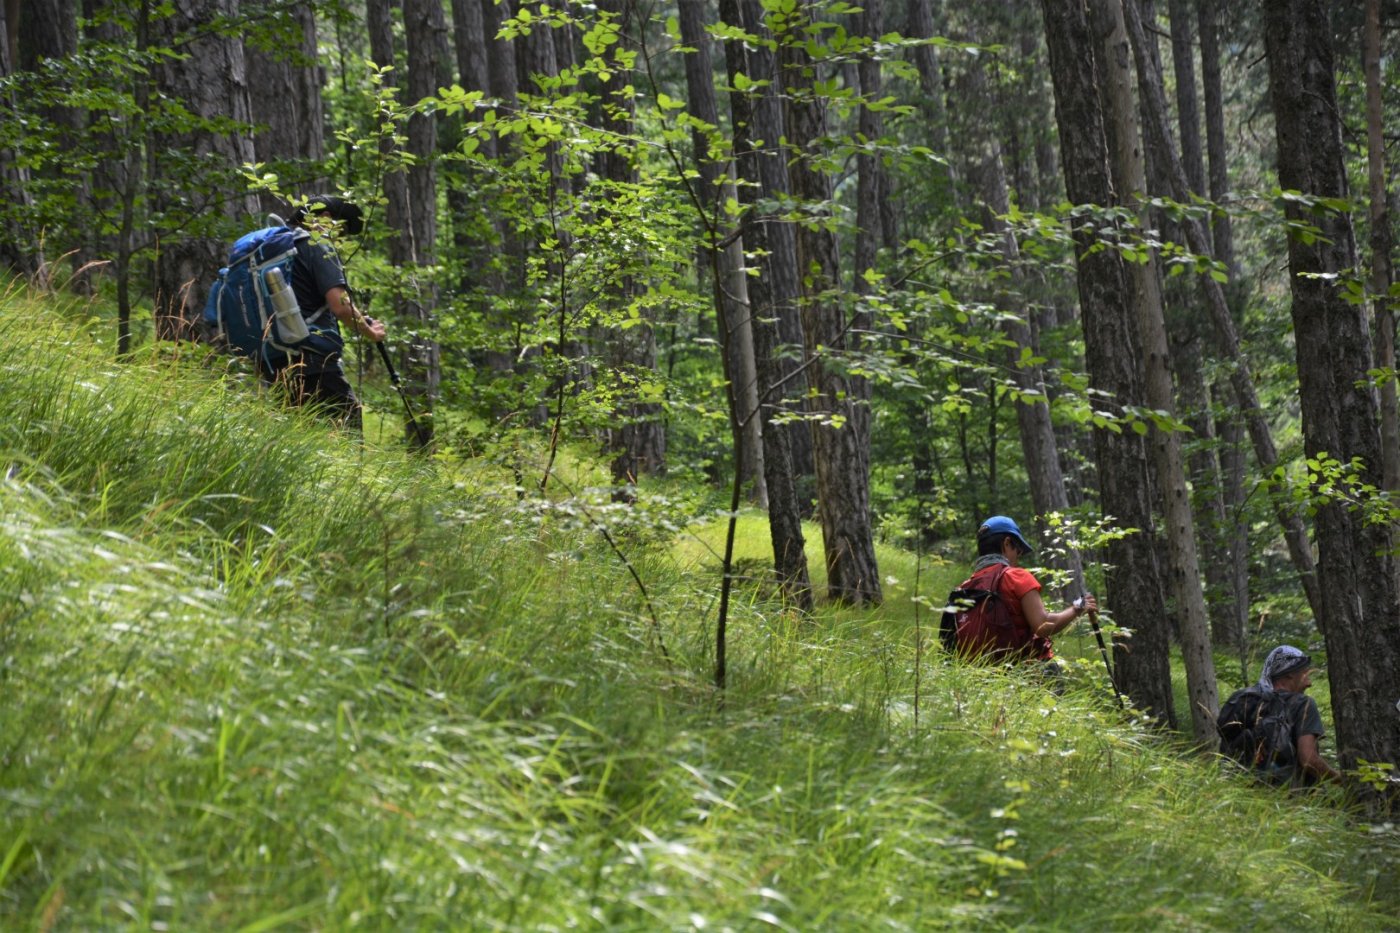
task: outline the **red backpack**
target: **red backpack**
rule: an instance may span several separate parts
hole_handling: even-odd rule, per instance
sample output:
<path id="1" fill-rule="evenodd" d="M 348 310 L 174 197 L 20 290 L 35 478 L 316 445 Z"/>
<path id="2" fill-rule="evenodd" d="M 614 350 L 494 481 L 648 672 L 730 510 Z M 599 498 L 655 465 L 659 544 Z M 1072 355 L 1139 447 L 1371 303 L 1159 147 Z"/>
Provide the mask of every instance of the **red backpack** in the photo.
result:
<path id="1" fill-rule="evenodd" d="M 995 564 L 976 573 L 959 588 L 951 592 L 940 624 L 940 633 L 945 649 L 966 658 L 977 657 L 995 661 L 1037 657 L 1042 646 L 1027 626 L 1017 624 L 1001 591 L 1002 579 L 1009 566 L 1005 564 Z"/>

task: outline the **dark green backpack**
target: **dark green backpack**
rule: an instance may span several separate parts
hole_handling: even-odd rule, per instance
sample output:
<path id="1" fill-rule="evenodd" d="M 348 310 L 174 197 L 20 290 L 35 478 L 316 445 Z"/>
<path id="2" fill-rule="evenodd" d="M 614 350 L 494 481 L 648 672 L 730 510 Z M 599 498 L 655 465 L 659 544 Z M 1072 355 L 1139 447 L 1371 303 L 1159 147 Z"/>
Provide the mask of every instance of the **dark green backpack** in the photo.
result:
<path id="1" fill-rule="evenodd" d="M 1217 717 L 1217 725 L 1221 738 L 1220 750 L 1222 754 L 1271 781 L 1282 782 L 1290 778 L 1298 760 L 1287 696 L 1278 691 L 1265 691 L 1256 686 L 1237 691 L 1222 706 Z"/>

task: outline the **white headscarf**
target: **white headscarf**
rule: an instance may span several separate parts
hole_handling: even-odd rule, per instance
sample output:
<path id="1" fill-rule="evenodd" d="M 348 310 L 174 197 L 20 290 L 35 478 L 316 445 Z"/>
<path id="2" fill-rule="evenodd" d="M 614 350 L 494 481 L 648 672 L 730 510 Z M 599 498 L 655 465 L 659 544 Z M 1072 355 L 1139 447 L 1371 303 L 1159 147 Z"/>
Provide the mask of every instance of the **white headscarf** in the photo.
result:
<path id="1" fill-rule="evenodd" d="M 1288 645 L 1280 645 L 1271 651 L 1264 662 L 1258 684 L 1261 689 L 1267 692 L 1274 690 L 1273 681 L 1279 677 L 1310 664 L 1311 660 L 1308 655 L 1296 648 Z"/>

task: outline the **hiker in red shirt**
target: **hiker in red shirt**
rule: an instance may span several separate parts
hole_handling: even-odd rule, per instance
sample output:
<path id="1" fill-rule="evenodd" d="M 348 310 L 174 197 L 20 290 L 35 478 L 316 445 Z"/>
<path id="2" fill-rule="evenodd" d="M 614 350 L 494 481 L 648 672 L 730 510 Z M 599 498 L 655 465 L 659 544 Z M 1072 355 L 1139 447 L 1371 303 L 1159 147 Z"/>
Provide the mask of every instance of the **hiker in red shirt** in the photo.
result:
<path id="1" fill-rule="evenodd" d="M 989 656 L 994 659 L 1015 658 L 1048 662 L 1055 658 L 1050 637 L 1064 629 L 1083 613 L 1097 611 L 1097 600 L 1091 595 L 1077 598 L 1072 605 L 1056 612 L 1049 612 L 1043 603 L 1040 584 L 1030 572 L 1018 566 L 1020 560 L 1033 552 L 1015 522 L 1007 516 L 993 516 L 983 523 L 977 532 L 978 556 L 971 576 L 960 589 L 967 592 L 992 591 L 998 598 L 983 600 L 976 608 L 956 615 L 952 636 L 957 652 L 966 656 Z"/>

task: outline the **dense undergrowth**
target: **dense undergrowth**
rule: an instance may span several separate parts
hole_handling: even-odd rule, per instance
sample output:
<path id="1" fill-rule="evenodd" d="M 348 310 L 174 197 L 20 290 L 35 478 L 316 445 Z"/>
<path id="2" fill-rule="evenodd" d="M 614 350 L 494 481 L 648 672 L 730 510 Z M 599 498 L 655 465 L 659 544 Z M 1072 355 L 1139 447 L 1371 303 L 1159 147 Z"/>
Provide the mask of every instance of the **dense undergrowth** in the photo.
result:
<path id="1" fill-rule="evenodd" d="M 1023 676 L 951 664 L 930 649 L 916 683 L 909 554 L 886 609 L 796 618 L 753 590 L 733 619 L 729 688 L 721 699 L 709 685 L 716 584 L 703 549 L 658 535 L 622 537 L 658 613 L 654 622 L 630 577 L 576 508 L 522 499 L 492 476 L 362 445 L 216 378 L 193 350 L 118 363 L 65 318 L 13 294 L 0 300 L 0 928 L 29 929 L 939 929 L 1394 929 L 1400 905 L 1396 829 L 1348 815 L 1333 794 L 1289 798 L 1239 782 L 1118 713 L 1087 663 L 1059 698 Z"/>

